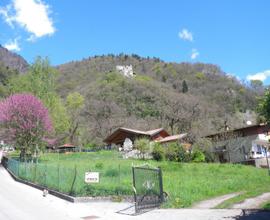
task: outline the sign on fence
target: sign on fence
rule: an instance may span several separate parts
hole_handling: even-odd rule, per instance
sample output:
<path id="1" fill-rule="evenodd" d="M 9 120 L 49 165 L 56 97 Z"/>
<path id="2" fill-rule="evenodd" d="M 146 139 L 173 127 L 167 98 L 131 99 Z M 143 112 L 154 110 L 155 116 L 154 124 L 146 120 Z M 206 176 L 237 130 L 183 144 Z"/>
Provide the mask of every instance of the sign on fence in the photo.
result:
<path id="1" fill-rule="evenodd" d="M 99 183 L 99 172 L 86 172 L 85 175 L 85 182 L 88 183 Z"/>

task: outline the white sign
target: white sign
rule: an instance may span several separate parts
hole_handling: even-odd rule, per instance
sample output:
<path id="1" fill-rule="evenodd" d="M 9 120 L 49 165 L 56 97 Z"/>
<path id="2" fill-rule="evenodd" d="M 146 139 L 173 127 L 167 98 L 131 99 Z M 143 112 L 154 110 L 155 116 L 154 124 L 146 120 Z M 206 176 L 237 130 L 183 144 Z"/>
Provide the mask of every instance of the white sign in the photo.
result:
<path id="1" fill-rule="evenodd" d="M 99 183 L 99 172 L 86 172 L 85 175 L 85 182 L 88 183 Z"/>

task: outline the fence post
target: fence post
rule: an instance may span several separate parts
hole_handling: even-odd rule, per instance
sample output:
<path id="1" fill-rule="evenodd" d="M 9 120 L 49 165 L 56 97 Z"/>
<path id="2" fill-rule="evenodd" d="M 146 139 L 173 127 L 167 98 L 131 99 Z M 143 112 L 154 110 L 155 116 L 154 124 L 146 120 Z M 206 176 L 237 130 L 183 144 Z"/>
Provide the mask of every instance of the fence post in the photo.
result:
<path id="1" fill-rule="evenodd" d="M 20 161 L 18 161 L 17 164 L 18 164 L 17 171 L 17 177 L 19 177 L 20 164 Z"/>
<path id="2" fill-rule="evenodd" d="M 133 183 L 134 197 L 135 209 L 136 214 L 138 212 L 137 205 L 137 195 L 136 191 L 135 176 L 135 169 L 132 165 L 132 169 Z"/>
<path id="3" fill-rule="evenodd" d="M 44 184 L 46 188 L 47 186 L 47 162 L 45 165 L 45 183 Z"/>
<path id="4" fill-rule="evenodd" d="M 34 179 L 34 183 L 36 183 L 36 181 L 37 177 L 36 179 L 37 173 L 37 162 L 36 160 L 35 167 L 35 172 Z"/>
<path id="5" fill-rule="evenodd" d="M 71 195 L 75 195 L 74 186 L 76 181 L 77 173 L 77 165 L 75 165 L 74 168 L 74 177 L 71 188 L 70 192 L 70 196 Z M 74 191 L 74 194 L 73 193 Z"/>
<path id="6" fill-rule="evenodd" d="M 160 197 L 161 203 L 164 202 L 163 188 L 162 173 L 161 169 L 162 168 L 158 167 L 159 175 L 159 179 L 160 193 Z"/>
<path id="7" fill-rule="evenodd" d="M 60 164 L 58 162 L 58 190 L 60 193 Z"/>
<path id="8" fill-rule="evenodd" d="M 26 176 L 27 176 L 26 173 L 26 162 L 24 160 L 25 173 L 25 179 L 27 179 Z"/>
<path id="9" fill-rule="evenodd" d="M 121 184 L 121 180 L 120 173 L 121 175 L 120 168 L 120 164 L 118 165 L 119 175 L 119 186 L 121 185 L 120 182 Z"/>

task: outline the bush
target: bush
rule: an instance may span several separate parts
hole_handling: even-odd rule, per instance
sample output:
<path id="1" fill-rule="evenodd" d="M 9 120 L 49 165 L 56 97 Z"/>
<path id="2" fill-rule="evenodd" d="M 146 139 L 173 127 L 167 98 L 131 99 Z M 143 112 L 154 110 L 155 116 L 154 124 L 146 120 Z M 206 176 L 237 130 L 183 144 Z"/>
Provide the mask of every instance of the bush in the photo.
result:
<path id="1" fill-rule="evenodd" d="M 195 77 L 200 80 L 202 80 L 206 79 L 206 77 L 204 73 L 200 72 L 199 72 L 197 73 L 196 73 Z"/>
<path id="2" fill-rule="evenodd" d="M 100 162 L 95 164 L 95 168 L 99 169 L 103 169 L 104 165 L 104 164 Z"/>
<path id="3" fill-rule="evenodd" d="M 209 139 L 205 138 L 201 138 L 197 140 L 196 143 L 193 144 L 192 148 L 194 152 L 196 151 L 200 151 L 204 154 L 206 163 L 207 162 L 214 162 L 215 160 L 215 156 L 212 151 L 213 147 L 213 145 L 211 141 Z"/>
<path id="4" fill-rule="evenodd" d="M 149 140 L 145 138 L 143 138 L 135 140 L 134 144 L 135 148 L 139 150 L 141 154 L 143 159 L 145 159 L 145 154 L 150 151 L 150 142 Z"/>
<path id="5" fill-rule="evenodd" d="M 110 169 L 106 171 L 105 176 L 110 177 L 117 177 L 119 175 L 119 171 L 116 169 Z"/>
<path id="6" fill-rule="evenodd" d="M 186 151 L 181 144 L 174 142 L 169 144 L 166 150 L 165 156 L 167 160 L 172 161 L 185 162 L 189 162 L 191 159 L 191 157 L 189 153 L 187 152 Z"/>
<path id="7" fill-rule="evenodd" d="M 195 150 L 194 153 L 193 151 L 191 157 L 192 155 L 192 161 L 195 162 L 205 162 L 205 156 L 203 152 L 199 150 Z"/>
<path id="8" fill-rule="evenodd" d="M 177 161 L 178 156 L 177 153 L 177 144 L 173 143 L 172 143 L 168 145 L 165 152 L 165 158 L 170 161 Z"/>
<path id="9" fill-rule="evenodd" d="M 98 148 L 96 144 L 92 142 L 90 143 L 88 143 L 84 145 L 84 148 L 88 150 L 97 150 Z"/>
<path id="10" fill-rule="evenodd" d="M 164 153 L 165 155 L 164 151 L 164 147 L 159 143 L 154 143 L 152 154 L 154 160 L 158 161 L 162 161 L 164 158 Z"/>

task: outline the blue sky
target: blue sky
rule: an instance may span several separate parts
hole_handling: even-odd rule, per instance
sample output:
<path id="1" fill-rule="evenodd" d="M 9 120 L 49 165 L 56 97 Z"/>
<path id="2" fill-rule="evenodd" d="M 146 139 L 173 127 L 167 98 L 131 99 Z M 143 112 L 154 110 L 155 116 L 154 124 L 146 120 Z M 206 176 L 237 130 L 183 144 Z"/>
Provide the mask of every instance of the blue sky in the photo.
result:
<path id="1" fill-rule="evenodd" d="M 37 55 L 48 56 L 54 65 L 95 55 L 114 53 L 134 53 L 144 56 L 156 56 L 166 61 L 181 62 L 200 62 L 217 64 L 226 72 L 246 80 L 248 76 L 253 79 L 263 79 L 265 84 L 270 84 L 270 66 L 269 57 L 270 45 L 269 41 L 270 37 L 270 0 L 249 1 L 245 0 L 185 0 L 129 0 L 78 0 L 74 1 L 62 0 L 0 0 L 0 44 L 12 49 L 24 57 L 31 63 Z"/>

